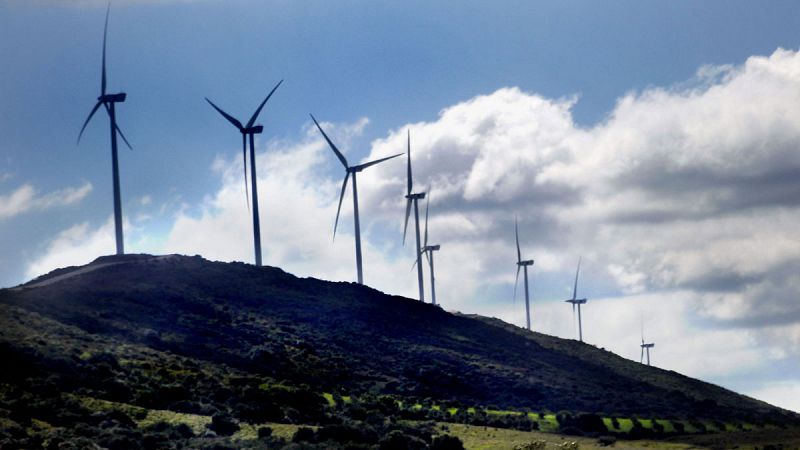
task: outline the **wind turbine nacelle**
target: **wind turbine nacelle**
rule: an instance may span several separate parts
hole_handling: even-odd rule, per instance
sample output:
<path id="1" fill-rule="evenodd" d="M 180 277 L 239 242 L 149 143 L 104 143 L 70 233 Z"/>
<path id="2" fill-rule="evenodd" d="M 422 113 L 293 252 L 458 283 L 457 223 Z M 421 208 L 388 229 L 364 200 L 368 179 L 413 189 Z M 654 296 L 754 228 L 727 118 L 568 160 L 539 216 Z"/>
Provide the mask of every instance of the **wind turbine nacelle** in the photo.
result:
<path id="1" fill-rule="evenodd" d="M 534 260 L 525 260 L 523 261 L 519 261 L 517 264 L 520 266 L 530 266 L 534 265 Z"/>
<path id="2" fill-rule="evenodd" d="M 108 94 L 98 97 L 98 101 L 107 103 L 111 103 L 124 102 L 126 98 L 126 93 L 119 93 L 117 94 Z"/>
<path id="3" fill-rule="evenodd" d="M 440 249 L 440 245 L 437 244 L 437 245 L 426 246 L 424 250 L 429 251 L 439 251 Z"/>
<path id="4" fill-rule="evenodd" d="M 261 134 L 263 131 L 263 126 L 259 125 L 256 125 L 256 126 L 245 128 L 242 131 L 243 134 Z"/>
<path id="5" fill-rule="evenodd" d="M 406 195 L 405 197 L 410 200 L 417 199 L 424 199 L 426 194 L 423 192 L 421 193 L 417 193 Z"/>

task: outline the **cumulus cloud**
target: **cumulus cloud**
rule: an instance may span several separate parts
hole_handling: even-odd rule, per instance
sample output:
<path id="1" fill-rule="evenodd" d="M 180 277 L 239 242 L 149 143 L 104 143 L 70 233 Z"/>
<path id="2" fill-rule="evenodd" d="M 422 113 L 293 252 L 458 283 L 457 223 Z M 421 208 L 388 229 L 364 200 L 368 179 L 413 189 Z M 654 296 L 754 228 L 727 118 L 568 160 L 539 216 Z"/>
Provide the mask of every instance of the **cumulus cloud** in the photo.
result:
<path id="1" fill-rule="evenodd" d="M 96 229 L 92 229 L 89 223 L 80 223 L 60 232 L 47 246 L 43 255 L 29 264 L 27 270 L 28 277 L 32 278 L 49 272 L 55 269 L 70 266 L 87 264 L 99 256 L 108 254 L 115 246 L 113 226 L 113 220 L 109 219 L 106 223 Z"/>
<path id="2" fill-rule="evenodd" d="M 77 203 L 84 199 L 93 190 L 92 183 L 86 182 L 78 187 L 70 187 L 58 190 L 42 195 L 38 195 L 36 190 L 31 184 L 24 184 L 8 194 L 4 195 L 0 195 L 0 220 L 11 218 L 30 211 L 42 211 L 57 207 L 65 206 Z"/>

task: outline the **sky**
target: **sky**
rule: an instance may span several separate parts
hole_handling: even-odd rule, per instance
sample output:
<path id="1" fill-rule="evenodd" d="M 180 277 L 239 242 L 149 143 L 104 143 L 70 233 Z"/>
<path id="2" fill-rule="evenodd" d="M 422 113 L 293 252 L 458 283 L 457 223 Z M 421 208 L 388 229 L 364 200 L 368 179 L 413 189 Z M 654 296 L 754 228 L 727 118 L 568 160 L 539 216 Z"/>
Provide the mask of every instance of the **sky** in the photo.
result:
<path id="1" fill-rule="evenodd" d="M 659 2 L 625 1 L 373 2 L 369 1 L 117 0 L 110 11 L 107 58 L 109 91 L 129 94 L 117 108 L 118 123 L 134 149 L 120 148 L 122 200 L 127 252 L 199 254 L 211 260 L 253 262 L 252 224 L 245 196 L 239 133 L 205 103 L 204 96 L 244 122 L 278 81 L 285 80 L 258 117 L 265 131 L 255 139 L 264 262 L 302 277 L 355 281 L 352 202 L 348 188 L 335 241 L 331 234 L 344 171 L 309 119 L 312 112 L 352 164 L 404 152 L 409 131 L 416 188 L 430 192 L 430 243 L 443 246 L 436 256 L 436 297 L 445 309 L 493 316 L 521 326 L 525 323 L 523 295 L 514 296 L 515 265 L 514 218 L 518 217 L 523 258 L 536 260 L 530 272 L 533 330 L 566 338 L 577 337 L 570 299 L 577 260 L 582 258 L 578 296 L 590 298 L 582 310 L 584 341 L 638 362 L 642 337 L 656 344 L 651 354 L 653 365 L 707 381 L 800 412 L 800 123 L 800 6 L 797 2 L 691 1 Z M 99 94 L 104 0 L 0 0 L 0 286 L 10 287 L 59 267 L 82 264 L 114 251 L 108 118 L 99 112 L 76 145 L 77 133 Z M 405 158 L 398 158 L 365 170 L 358 178 L 365 283 L 387 293 L 417 297 L 412 234 L 403 246 Z"/>

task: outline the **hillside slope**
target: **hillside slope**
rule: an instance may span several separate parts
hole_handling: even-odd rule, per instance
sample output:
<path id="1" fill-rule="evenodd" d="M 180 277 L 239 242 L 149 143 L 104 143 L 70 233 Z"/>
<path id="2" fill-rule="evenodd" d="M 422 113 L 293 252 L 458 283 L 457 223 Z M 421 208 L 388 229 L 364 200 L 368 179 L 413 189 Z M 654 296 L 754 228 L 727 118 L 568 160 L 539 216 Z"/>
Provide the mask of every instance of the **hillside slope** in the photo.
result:
<path id="1" fill-rule="evenodd" d="M 784 420 L 785 412 L 759 401 L 671 372 L 638 364 L 587 344 L 529 332 L 493 319 L 450 314 L 434 306 L 409 299 L 385 295 L 373 289 L 351 283 L 337 283 L 298 278 L 275 268 L 207 261 L 199 257 L 131 255 L 120 257 L 103 257 L 86 267 L 63 270 L 15 289 L 0 291 L 4 331 L 30 315 L 113 341 L 227 367 L 280 381 L 308 385 L 319 391 L 353 394 L 372 392 L 496 407 L 557 411 L 561 410 L 666 417 L 699 417 L 750 420 Z M 57 331 L 44 342 L 50 342 L 66 331 Z"/>

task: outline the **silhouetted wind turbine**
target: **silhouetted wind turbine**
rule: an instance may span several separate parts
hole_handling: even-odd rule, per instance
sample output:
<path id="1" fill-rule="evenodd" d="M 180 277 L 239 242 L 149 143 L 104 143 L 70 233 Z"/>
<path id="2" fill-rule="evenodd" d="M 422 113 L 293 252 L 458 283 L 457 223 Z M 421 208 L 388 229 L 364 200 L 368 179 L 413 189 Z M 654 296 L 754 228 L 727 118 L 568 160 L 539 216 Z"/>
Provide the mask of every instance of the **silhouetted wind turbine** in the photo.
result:
<path id="1" fill-rule="evenodd" d="M 247 143 L 249 135 L 250 153 L 251 180 L 253 204 L 252 212 L 253 216 L 253 227 L 255 254 L 255 263 L 257 267 L 262 265 L 260 229 L 260 222 L 258 205 L 257 184 L 257 177 L 254 144 L 254 135 L 262 133 L 263 126 L 254 124 L 263 107 L 283 81 L 282 79 L 272 90 L 261 103 L 246 125 L 243 126 L 240 121 L 231 116 L 217 106 L 209 99 L 205 98 L 209 104 L 240 131 L 242 135 L 243 151 L 243 161 L 246 193 L 246 197 L 249 203 L 249 194 L 247 191 Z"/>
<path id="2" fill-rule="evenodd" d="M 313 121 L 329 145 L 345 168 L 346 172 L 341 191 L 336 217 L 333 235 L 335 239 L 339 215 L 348 180 L 352 174 L 354 212 L 355 241 L 356 255 L 357 278 L 359 284 L 363 284 L 363 274 L 359 216 L 357 182 L 356 174 L 369 167 L 396 157 L 402 155 L 402 153 L 354 166 L 350 166 L 344 156 L 328 137 L 314 117 L 310 114 Z"/>
<path id="3" fill-rule="evenodd" d="M 440 244 L 428 245 L 428 222 L 429 202 L 430 196 L 426 200 L 424 235 L 423 246 L 421 251 L 426 257 L 430 271 L 431 294 L 432 300 L 432 304 L 436 305 L 435 279 L 434 272 L 434 252 L 440 250 Z M 416 260 L 414 264 L 417 264 Z"/>
<path id="4" fill-rule="evenodd" d="M 581 262 L 580 257 L 577 268 L 574 285 L 573 295 L 572 299 L 565 300 L 565 302 L 572 304 L 573 312 L 573 320 L 574 318 L 576 305 L 577 305 L 578 317 L 578 321 L 579 341 L 582 342 L 582 334 L 581 311 L 581 305 L 587 302 L 586 298 L 581 299 L 577 299 L 576 297 L 578 278 L 580 267 Z"/>
<path id="5" fill-rule="evenodd" d="M 515 217 L 515 228 L 516 246 L 518 258 L 517 263 L 518 268 L 517 269 L 514 290 L 514 300 L 516 297 L 516 293 L 520 270 L 521 267 L 524 271 L 525 302 L 526 310 L 527 329 L 531 330 L 530 310 L 529 303 L 528 271 L 527 267 L 534 265 L 534 260 L 522 260 L 519 240 L 517 219 Z"/>
<path id="6" fill-rule="evenodd" d="M 413 189 L 413 182 L 411 161 L 410 152 L 410 129 L 408 132 L 408 153 L 407 176 L 407 193 L 405 197 L 407 199 L 407 203 L 404 228 L 403 243 L 405 243 L 408 221 L 412 203 L 414 207 L 416 232 L 416 261 L 418 278 L 419 294 L 420 301 L 424 301 L 424 290 L 422 269 L 421 260 L 421 249 L 419 220 L 418 207 L 418 200 L 425 198 L 425 193 L 412 193 Z"/>
<path id="7" fill-rule="evenodd" d="M 650 354 L 649 350 L 654 347 L 655 343 L 645 343 L 644 335 L 643 330 L 643 320 L 642 323 L 642 331 L 641 338 L 642 336 L 641 350 L 640 363 L 642 363 L 646 352 L 647 358 L 647 365 L 650 366 Z"/>
<path id="8" fill-rule="evenodd" d="M 113 192 L 116 247 L 116 254 L 120 255 L 124 254 L 124 244 L 122 224 L 121 201 L 118 162 L 117 142 L 116 137 L 118 133 L 128 147 L 132 148 L 116 123 L 115 107 L 115 103 L 120 103 L 125 101 L 126 97 L 126 93 L 106 94 L 107 77 L 106 76 L 106 43 L 108 23 L 110 8 L 110 3 L 109 3 L 105 20 L 103 43 L 101 80 L 101 95 L 98 97 L 97 102 L 86 119 L 80 131 L 78 138 L 79 143 L 83 132 L 91 119 L 101 105 L 105 107 L 110 119 L 112 158 Z"/>

